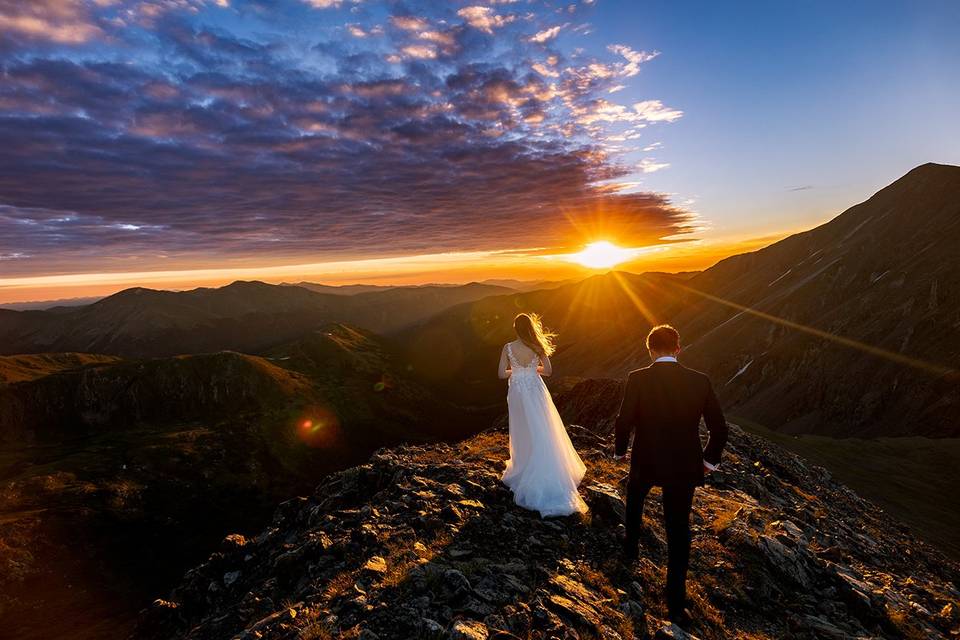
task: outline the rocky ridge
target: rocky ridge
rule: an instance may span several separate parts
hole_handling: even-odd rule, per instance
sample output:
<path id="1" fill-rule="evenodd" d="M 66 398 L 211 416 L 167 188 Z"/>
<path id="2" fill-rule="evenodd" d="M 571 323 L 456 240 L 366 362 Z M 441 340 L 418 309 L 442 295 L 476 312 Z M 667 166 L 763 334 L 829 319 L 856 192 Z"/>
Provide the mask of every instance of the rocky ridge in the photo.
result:
<path id="1" fill-rule="evenodd" d="M 692 521 L 694 534 L 690 587 L 694 623 L 687 633 L 663 621 L 662 591 L 666 551 L 656 491 L 648 505 L 648 528 L 639 563 L 626 565 L 617 552 L 625 464 L 611 461 L 606 440 L 576 425 L 569 429 L 589 469 L 582 489 L 591 507 L 589 516 L 545 520 L 512 504 L 510 493 L 498 482 L 508 440 L 502 430 L 490 430 L 458 445 L 440 444 L 381 450 L 366 464 L 329 476 L 312 495 L 281 503 L 270 526 L 252 538 L 230 534 L 204 564 L 188 572 L 171 594 L 143 612 L 135 637 L 198 639 L 433 638 L 476 639 L 485 638 L 960 638 L 960 569 L 871 504 L 831 479 L 828 472 L 734 426 L 723 469 L 697 494 Z"/>

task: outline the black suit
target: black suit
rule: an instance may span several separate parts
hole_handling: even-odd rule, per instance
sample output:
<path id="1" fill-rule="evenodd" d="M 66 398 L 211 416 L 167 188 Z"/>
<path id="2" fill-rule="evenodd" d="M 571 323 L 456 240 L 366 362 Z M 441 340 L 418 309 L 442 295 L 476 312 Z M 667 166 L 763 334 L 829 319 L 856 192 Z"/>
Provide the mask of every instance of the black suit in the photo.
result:
<path id="1" fill-rule="evenodd" d="M 626 509 L 627 546 L 638 544 L 645 498 L 651 486 L 663 487 L 663 508 L 668 547 L 667 603 L 671 612 L 681 612 L 683 608 L 690 542 L 689 516 L 695 487 L 704 484 L 704 461 L 718 465 L 728 434 L 726 422 L 709 380 L 705 375 L 674 362 L 662 361 L 629 373 L 615 429 L 615 450 L 618 455 L 625 455 L 632 432 L 634 436 Z M 709 432 L 708 445 L 702 450 L 698 427 L 702 416 Z"/>

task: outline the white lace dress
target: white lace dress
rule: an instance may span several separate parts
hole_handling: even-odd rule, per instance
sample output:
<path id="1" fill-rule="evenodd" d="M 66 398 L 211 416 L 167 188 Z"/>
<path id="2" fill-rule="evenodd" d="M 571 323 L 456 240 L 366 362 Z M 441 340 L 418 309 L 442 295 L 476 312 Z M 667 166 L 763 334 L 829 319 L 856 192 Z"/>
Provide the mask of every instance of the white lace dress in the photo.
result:
<path id="1" fill-rule="evenodd" d="M 585 466 L 572 444 L 547 388 L 537 370 L 541 360 L 536 356 L 526 364 L 519 362 L 508 343 L 506 349 L 511 372 L 507 397 L 509 410 L 509 448 L 511 454 L 501 480 L 513 491 L 515 501 L 519 506 L 540 512 L 541 516 L 562 516 L 588 510 L 577 489 L 585 473 Z"/>

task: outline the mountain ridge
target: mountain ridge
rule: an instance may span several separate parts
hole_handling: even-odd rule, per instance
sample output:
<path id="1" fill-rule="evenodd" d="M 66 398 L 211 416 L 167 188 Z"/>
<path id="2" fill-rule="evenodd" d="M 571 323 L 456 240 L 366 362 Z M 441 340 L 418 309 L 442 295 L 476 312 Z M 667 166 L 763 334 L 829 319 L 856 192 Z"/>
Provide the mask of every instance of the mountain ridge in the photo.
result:
<path id="1" fill-rule="evenodd" d="M 606 445 L 591 432 L 574 426 L 569 429 L 589 469 L 583 488 L 591 508 L 589 516 L 545 520 L 514 505 L 508 490 L 499 482 L 500 463 L 506 458 L 506 433 L 494 429 L 457 445 L 429 445 L 380 450 L 367 464 L 330 476 L 313 494 L 280 504 L 269 527 L 253 537 L 229 535 L 205 563 L 187 573 L 171 594 L 141 613 L 137 637 L 151 638 L 296 637 L 383 638 L 443 637 L 472 639 L 538 637 L 667 638 L 943 638 L 956 629 L 960 614 L 956 607 L 958 567 L 887 518 L 885 514 L 830 478 L 827 472 L 734 427 L 723 470 L 698 492 L 693 513 L 694 540 L 690 584 L 694 622 L 689 635 L 665 623 L 661 597 L 665 553 L 656 497 L 648 511 L 648 535 L 636 567 L 623 564 L 616 547 L 622 504 L 618 489 L 626 468 L 610 460 Z"/>
<path id="2" fill-rule="evenodd" d="M 960 167 L 930 164 L 921 166 L 825 224 L 749 254 L 729 258 L 692 279 L 682 291 L 673 320 L 688 338 L 687 359 L 723 383 L 722 396 L 746 417 L 776 429 L 832 435 L 903 435 L 960 436 L 954 417 L 960 408 L 960 393 L 955 386 L 960 350 L 956 329 L 960 324 L 960 200 Z"/>

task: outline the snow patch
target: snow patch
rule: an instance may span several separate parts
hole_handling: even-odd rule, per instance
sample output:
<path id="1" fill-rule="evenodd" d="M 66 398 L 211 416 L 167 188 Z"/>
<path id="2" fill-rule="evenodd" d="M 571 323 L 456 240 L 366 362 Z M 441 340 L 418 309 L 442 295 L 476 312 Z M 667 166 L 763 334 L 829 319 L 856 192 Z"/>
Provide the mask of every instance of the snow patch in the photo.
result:
<path id="1" fill-rule="evenodd" d="M 782 274 L 777 278 L 773 281 L 768 284 L 768 287 L 771 286 L 792 272 L 792 269 L 788 269 L 787 271 Z"/>
<path id="2" fill-rule="evenodd" d="M 734 381 L 738 377 L 746 371 L 755 360 L 752 359 L 746 363 L 742 368 L 740 368 L 738 372 L 731 377 L 726 384 L 727 386 Z"/>

